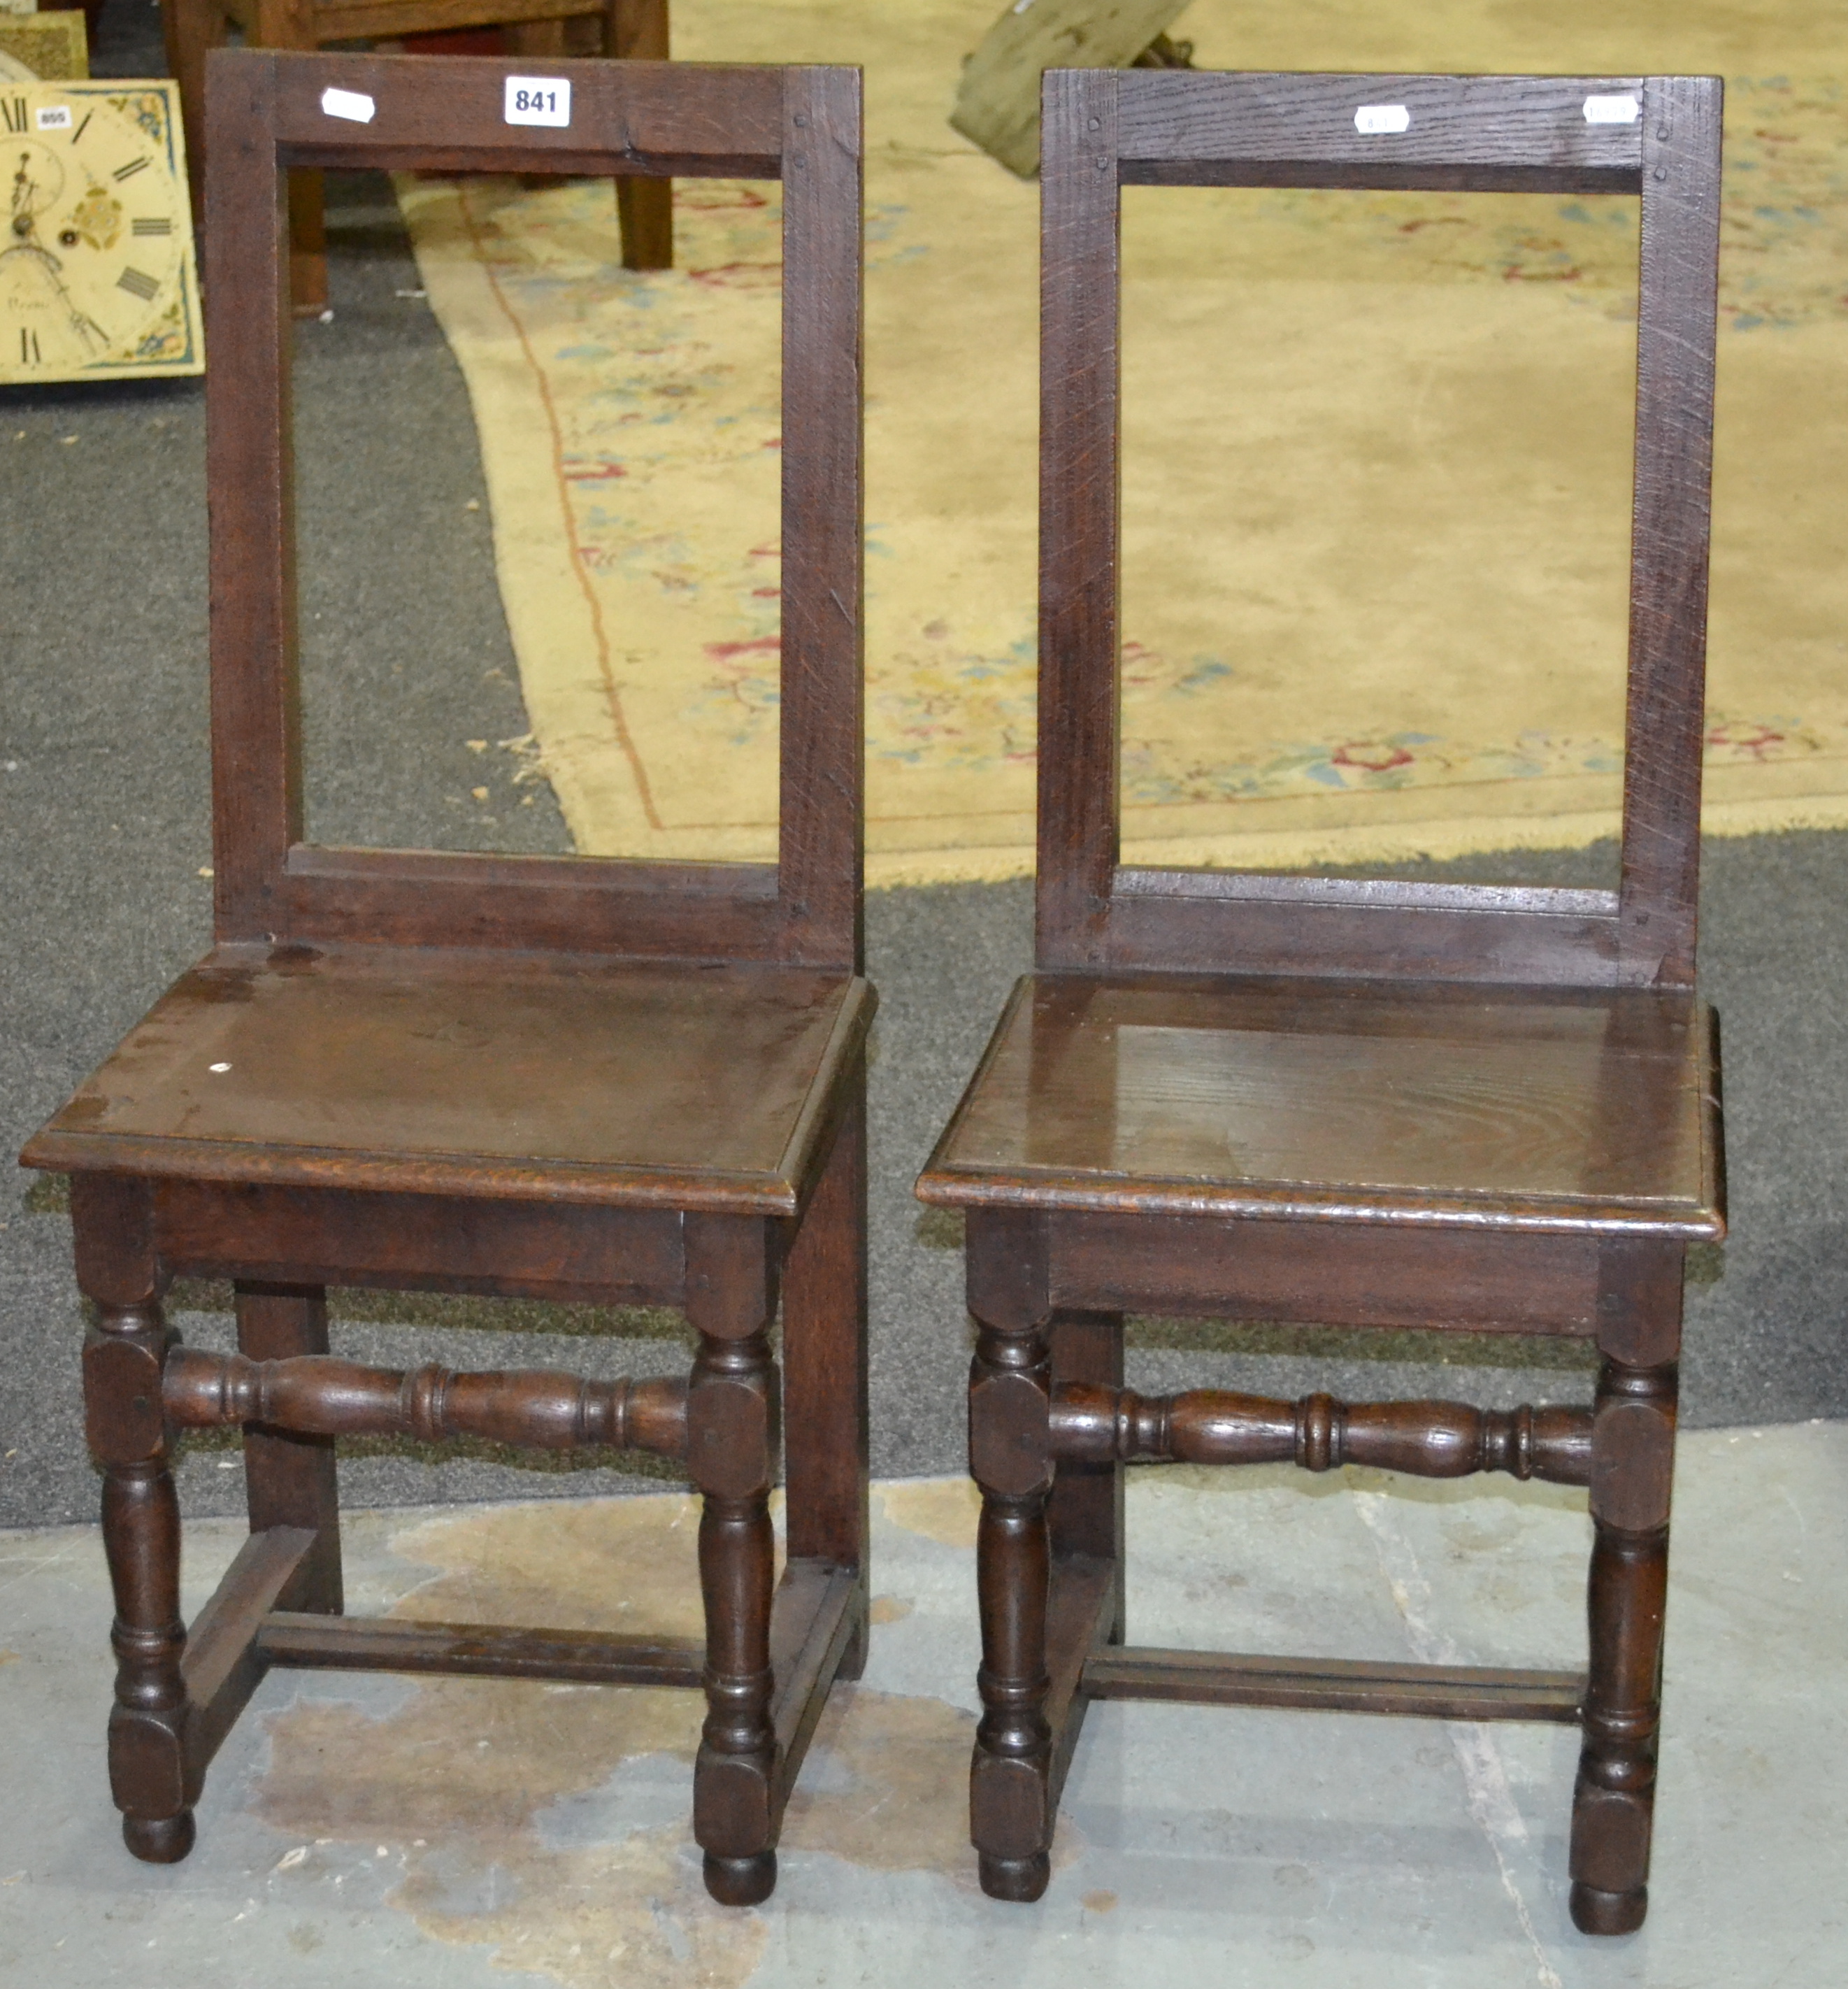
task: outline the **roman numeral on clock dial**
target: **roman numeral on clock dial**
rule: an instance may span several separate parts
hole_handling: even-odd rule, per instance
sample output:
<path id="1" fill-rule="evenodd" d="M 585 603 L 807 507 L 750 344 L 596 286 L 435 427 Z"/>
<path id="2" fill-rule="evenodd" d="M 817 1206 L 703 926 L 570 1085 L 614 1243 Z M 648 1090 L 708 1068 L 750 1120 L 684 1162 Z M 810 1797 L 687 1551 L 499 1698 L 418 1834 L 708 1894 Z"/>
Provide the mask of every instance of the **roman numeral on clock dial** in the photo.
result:
<path id="1" fill-rule="evenodd" d="M 28 106 L 24 97 L 11 97 L 0 103 L 0 115 L 3 115 L 7 132 L 15 134 L 24 134 L 27 129 Z"/>
<path id="2" fill-rule="evenodd" d="M 42 362 L 37 332 L 28 328 L 22 328 L 20 334 L 20 364 L 36 364 Z"/>
<path id="3" fill-rule="evenodd" d="M 117 286 L 144 301 L 152 300 L 160 286 L 157 279 L 131 266 L 124 270 L 117 280 Z"/>
<path id="4" fill-rule="evenodd" d="M 131 232 L 137 236 L 169 236 L 173 230 L 173 223 L 170 217 L 136 218 L 131 223 Z"/>
<path id="5" fill-rule="evenodd" d="M 119 183 L 147 168 L 152 162 L 147 156 L 142 156 L 115 169 L 112 175 L 113 178 Z"/>

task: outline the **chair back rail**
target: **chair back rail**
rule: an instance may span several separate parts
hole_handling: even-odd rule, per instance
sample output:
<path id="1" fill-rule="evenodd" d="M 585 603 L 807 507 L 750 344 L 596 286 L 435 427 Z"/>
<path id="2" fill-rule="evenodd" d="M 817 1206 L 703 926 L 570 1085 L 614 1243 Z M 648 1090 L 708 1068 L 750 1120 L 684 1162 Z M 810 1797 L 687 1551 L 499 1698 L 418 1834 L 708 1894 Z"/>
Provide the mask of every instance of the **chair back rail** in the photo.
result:
<path id="1" fill-rule="evenodd" d="M 1504 78 L 1050 70 L 1044 77 L 1042 128 L 1042 353 L 1037 962 L 1043 967 L 1227 970 L 1578 985 L 1691 985 L 1694 980 L 1718 225 L 1721 83 L 1707 77 Z M 1125 183 L 1639 193 L 1642 212 L 1622 878 L 1618 892 L 1518 889 L 1131 867 L 1119 862 L 1119 194 Z M 1587 115 L 1592 98 L 1636 100 L 1627 122 Z M 1368 108 L 1404 113 L 1403 129 L 1364 130 Z"/>
<path id="2" fill-rule="evenodd" d="M 624 957 L 757 961 L 857 971 L 859 964 L 861 818 L 861 90 L 856 70 L 547 60 L 573 89 L 568 127 L 509 127 L 503 118 L 505 78 L 533 69 L 528 59 L 363 57 L 249 50 L 214 53 L 208 60 L 208 207 L 213 260 L 205 311 L 214 358 L 207 384 L 216 929 L 218 938 L 568 950 Z M 779 843 L 776 864 L 675 863 L 321 848 L 304 841 L 289 404 L 290 331 L 286 171 L 291 168 L 339 167 L 621 176 L 775 178 L 784 182 L 782 632 Z M 364 125 L 328 117 L 320 100 L 329 86 L 372 97 L 374 119 Z"/>

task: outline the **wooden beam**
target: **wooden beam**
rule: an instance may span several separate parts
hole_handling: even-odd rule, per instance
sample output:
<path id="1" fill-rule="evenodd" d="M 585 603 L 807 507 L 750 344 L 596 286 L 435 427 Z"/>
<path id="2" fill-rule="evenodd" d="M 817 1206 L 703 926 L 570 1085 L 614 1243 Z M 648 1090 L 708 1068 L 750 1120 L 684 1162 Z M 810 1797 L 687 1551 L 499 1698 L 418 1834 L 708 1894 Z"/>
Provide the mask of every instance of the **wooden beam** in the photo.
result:
<path id="1" fill-rule="evenodd" d="M 776 1808 L 779 1814 L 794 1785 L 844 1652 L 857 1626 L 860 1584 L 856 1573 L 817 1560 L 793 1559 L 787 1564 L 773 1599 L 770 1639 L 772 1666 L 777 1684 L 770 1713 L 777 1738 Z"/>
<path id="2" fill-rule="evenodd" d="M 1125 1647 L 1097 1652 L 1085 1665 L 1081 1688 L 1086 1696 L 1350 1712 L 1467 1720 L 1513 1720 L 1579 1724 L 1586 1681 L 1582 1673 L 1394 1664 Z"/>
<path id="3" fill-rule="evenodd" d="M 380 1619 L 340 1618 L 272 1611 L 259 1632 L 259 1648 L 266 1662 L 302 1668 L 543 1679 L 588 1682 L 698 1688 L 701 1686 L 705 1650 L 699 1642 L 601 1632 Z"/>
<path id="4" fill-rule="evenodd" d="M 310 16 L 318 46 L 344 41 L 388 39 L 412 34 L 457 30 L 604 12 L 603 0 L 356 0 L 347 5 L 333 0 L 318 0 Z"/>
<path id="5" fill-rule="evenodd" d="M 1088 1699 L 1096 1696 L 1088 1683 L 1091 1668 L 1105 1655 L 1116 1617 L 1117 1564 L 1110 1558 L 1075 1556 L 1058 1557 L 1053 1562 L 1047 1623 L 1047 1663 L 1051 1683 L 1044 1708 L 1052 1737 L 1047 1814 L 1054 1817 L 1082 1723 Z"/>
<path id="6" fill-rule="evenodd" d="M 266 1669 L 269 1661 L 260 1647 L 259 1637 L 276 1601 L 314 1548 L 319 1536 L 313 1529 L 278 1526 L 252 1534 L 192 1625 L 180 1666 L 189 1703 L 185 1745 L 190 1774 L 201 1777 Z M 304 1620 L 325 1623 L 328 1618 L 312 1616 Z"/>
<path id="7" fill-rule="evenodd" d="M 255 1424 L 300 1435 L 405 1436 L 426 1443 L 464 1436 L 527 1448 L 634 1449 L 681 1459 L 686 1452 L 687 1383 L 676 1377 L 597 1381 L 543 1369 L 456 1373 L 431 1362 L 412 1371 L 377 1368 L 320 1354 L 265 1360 L 181 1347 L 170 1356 L 163 1375 L 162 1401 L 168 1423 L 177 1428 Z"/>
<path id="8" fill-rule="evenodd" d="M 1142 1460 L 1227 1465 L 1290 1461 L 1317 1472 L 1356 1463 L 1427 1477 L 1450 1478 L 1491 1471 L 1582 1486 L 1592 1472 L 1592 1415 L 1589 1408 L 1564 1405 L 1486 1411 L 1462 1403 L 1430 1400 L 1350 1404 L 1318 1392 L 1292 1402 L 1217 1390 L 1195 1390 L 1156 1398 L 1103 1383 L 1064 1383 L 1054 1388 L 1048 1434 L 1055 1457 L 1092 1464 Z"/>

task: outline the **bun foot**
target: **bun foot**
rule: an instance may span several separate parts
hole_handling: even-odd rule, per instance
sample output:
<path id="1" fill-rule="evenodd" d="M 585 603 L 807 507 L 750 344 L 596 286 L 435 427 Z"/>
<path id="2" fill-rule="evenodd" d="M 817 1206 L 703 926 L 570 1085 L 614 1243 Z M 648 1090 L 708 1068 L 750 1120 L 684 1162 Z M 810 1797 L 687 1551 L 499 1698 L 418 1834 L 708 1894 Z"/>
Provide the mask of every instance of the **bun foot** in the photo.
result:
<path id="1" fill-rule="evenodd" d="M 1571 1888 L 1569 1909 L 1574 1925 L 1587 1935 L 1611 1936 L 1626 1934 L 1636 1931 L 1643 1926 L 1647 1910 L 1647 1888 L 1643 1886 L 1623 1893 L 1603 1891 L 1576 1882 Z"/>
<path id="2" fill-rule="evenodd" d="M 982 1890 L 990 1897 L 1012 1903 L 1027 1903 L 1037 1900 L 1045 1891 L 1050 1878 L 1050 1855 L 1044 1852 L 1025 1859 L 1006 1859 L 979 1853 L 980 1878 Z"/>
<path id="3" fill-rule="evenodd" d="M 777 1862 L 775 1851 L 766 1851 L 751 1856 L 728 1859 L 708 1853 L 704 1859 L 704 1879 L 709 1893 L 719 1903 L 731 1906 L 752 1906 L 767 1900 L 774 1890 L 777 1877 Z"/>
<path id="4" fill-rule="evenodd" d="M 126 1815 L 123 1818 L 123 1836 L 127 1848 L 140 1861 L 158 1864 L 171 1864 L 184 1859 L 194 1846 L 196 1835 L 193 1813 L 188 1809 L 171 1818 L 151 1819 Z"/>

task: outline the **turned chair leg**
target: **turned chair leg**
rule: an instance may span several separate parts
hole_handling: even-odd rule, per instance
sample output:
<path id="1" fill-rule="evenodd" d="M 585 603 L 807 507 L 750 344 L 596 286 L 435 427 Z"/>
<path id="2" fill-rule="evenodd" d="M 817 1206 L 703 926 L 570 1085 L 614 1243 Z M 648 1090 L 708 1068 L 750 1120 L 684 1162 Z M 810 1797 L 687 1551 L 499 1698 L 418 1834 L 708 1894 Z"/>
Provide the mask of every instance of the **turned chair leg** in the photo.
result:
<path id="1" fill-rule="evenodd" d="M 1677 1381 L 1675 1366 L 1633 1368 L 1607 1360 L 1601 1373 L 1595 1405 L 1591 1509 L 1595 1528 L 1589 1594 L 1590 1661 L 1580 1763 L 1574 1798 L 1570 1857 L 1572 1918 L 1583 1933 L 1610 1935 L 1634 1932 L 1645 1920 L 1659 1723 Z"/>
<path id="2" fill-rule="evenodd" d="M 723 1905 L 752 1905 L 767 1899 L 776 1886 L 776 1738 L 770 1711 L 773 1688 L 769 1639 L 774 1581 L 773 1537 L 768 1505 L 778 1421 L 777 1377 L 770 1350 L 766 1225 L 761 1219 L 687 1218 L 688 1316 L 700 1337 L 688 1396 L 688 1463 L 703 1499 L 698 1553 L 706 1631 L 705 1689 L 709 1707 L 695 1769 L 694 1833 L 704 1852 L 708 1892 Z"/>
<path id="3" fill-rule="evenodd" d="M 86 1344 L 84 1364 L 86 1418 L 92 1449 L 104 1469 L 101 1526 L 116 1608 L 111 1639 L 117 1661 L 114 1703 L 107 1730 L 110 1783 L 128 1849 L 144 1862 L 168 1863 L 183 1859 L 195 1842 L 192 1804 L 198 1797 L 187 1760 L 187 1693 L 180 1669 L 186 1639 L 180 1610 L 180 1518 L 161 1406 L 161 1373 L 172 1336 L 152 1294 L 138 1303 L 99 1304 L 99 1326 Z"/>
<path id="4" fill-rule="evenodd" d="M 977 1535 L 977 1581 L 983 1654 L 977 1685 L 983 1709 L 975 1742 L 970 1784 L 971 1830 L 983 1891 L 995 1898 L 1022 1903 L 1038 1899 L 1050 1879 L 1051 1736 L 1044 1708 L 1050 1684 L 1047 1660 L 1047 1623 L 1051 1569 L 1048 1502 L 1053 1481 L 1047 1428 L 1051 1371 L 1044 1323 L 997 1324 L 976 1314 L 980 1332 L 970 1381 L 970 1469 L 983 1495 Z"/>

